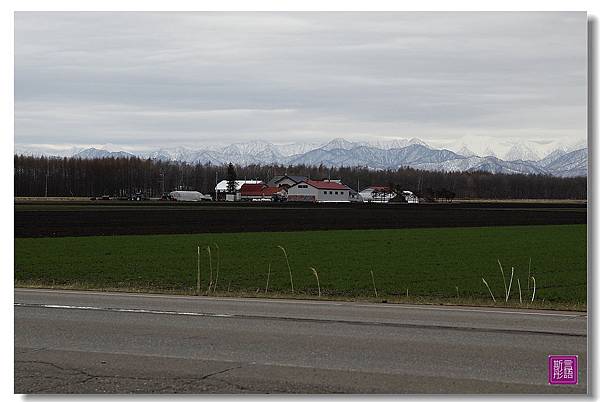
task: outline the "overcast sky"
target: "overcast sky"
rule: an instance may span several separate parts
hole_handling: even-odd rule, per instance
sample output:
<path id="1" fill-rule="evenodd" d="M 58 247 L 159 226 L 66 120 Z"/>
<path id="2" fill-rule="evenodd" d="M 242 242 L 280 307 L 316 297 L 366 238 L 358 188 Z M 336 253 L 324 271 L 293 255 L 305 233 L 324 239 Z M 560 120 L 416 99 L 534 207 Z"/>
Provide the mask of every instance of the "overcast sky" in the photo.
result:
<path id="1" fill-rule="evenodd" d="M 414 13 L 396 12 L 374 13 L 62 13 L 17 12 L 15 18 L 15 141 L 16 145 L 49 144 L 59 146 L 82 146 L 110 144 L 127 149 L 143 149 L 263 140 L 274 142 L 323 142 L 338 136 L 351 140 L 383 140 L 398 137 L 418 137 L 427 141 L 447 140 L 469 135 L 529 139 L 586 138 L 586 13 Z"/>

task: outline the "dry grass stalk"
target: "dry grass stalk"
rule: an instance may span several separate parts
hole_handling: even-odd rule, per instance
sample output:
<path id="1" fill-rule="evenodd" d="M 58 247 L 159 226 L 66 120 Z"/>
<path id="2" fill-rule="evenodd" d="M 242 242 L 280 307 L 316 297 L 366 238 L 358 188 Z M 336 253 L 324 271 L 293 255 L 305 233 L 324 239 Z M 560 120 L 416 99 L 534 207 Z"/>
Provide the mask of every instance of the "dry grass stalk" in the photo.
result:
<path id="1" fill-rule="evenodd" d="M 458 286 L 455 286 L 455 287 L 457 294 L 457 298 L 461 297 L 459 295 L 459 290 Z"/>
<path id="2" fill-rule="evenodd" d="M 284 247 L 280 245 L 278 246 L 277 247 L 281 249 L 285 257 L 289 272 L 290 278 L 291 288 L 291 292 L 294 293 L 293 279 L 291 269 L 288 258 L 287 253 Z"/>
<path id="3" fill-rule="evenodd" d="M 309 268 L 312 270 L 313 274 L 316 278 L 318 286 L 318 296 L 321 297 L 321 292 L 319 278 L 318 274 L 315 268 L 311 267 Z"/>
<path id="4" fill-rule="evenodd" d="M 201 286 L 200 279 L 200 246 L 198 246 L 197 249 L 197 287 L 196 291 L 197 295 L 200 295 L 200 284 Z"/>
<path id="5" fill-rule="evenodd" d="M 506 282 L 504 273 L 503 268 L 499 260 L 499 259 L 497 260 L 499 265 L 503 280 L 504 284 L 505 292 L 505 296 L 507 300 L 507 294 L 508 294 Z"/>
<path id="6" fill-rule="evenodd" d="M 370 273 L 372 278 L 373 287 L 374 289 L 376 299 L 378 297 L 378 293 L 376 288 L 374 278 L 373 272 L 371 269 Z"/>
<path id="7" fill-rule="evenodd" d="M 483 282 L 486 286 L 492 298 L 494 303 L 496 303 L 496 300 L 486 280 L 482 277 L 482 280 Z"/>
<path id="8" fill-rule="evenodd" d="M 517 278 L 518 287 L 519 291 L 519 296 L 520 304 L 522 304 L 522 296 L 520 282 L 519 278 Z"/>
<path id="9" fill-rule="evenodd" d="M 216 291 L 218 281 L 220 264 L 220 249 L 218 245 L 218 244 L 215 243 L 214 245 L 216 249 L 217 253 L 217 264 L 216 269 L 215 282 L 213 287 L 213 291 Z"/>
<path id="10" fill-rule="evenodd" d="M 511 272 L 511 276 L 509 284 L 508 289 L 505 300 L 505 302 L 507 302 L 510 296 L 510 295 L 512 284 L 514 273 L 514 267 L 512 267 Z"/>
<path id="11" fill-rule="evenodd" d="M 265 292 L 266 294 L 268 291 L 269 282 L 271 269 L 271 264 L 269 264 L 268 267 L 268 274 L 266 283 Z"/>
<path id="12" fill-rule="evenodd" d="M 529 261 L 528 275 L 527 280 L 527 288 L 528 292 L 530 290 L 530 286 L 531 270 L 531 258 L 530 256 Z"/>
<path id="13" fill-rule="evenodd" d="M 535 298 L 536 284 L 535 278 L 533 276 L 531 277 L 533 284 L 533 292 L 531 300 L 531 302 L 533 302 Z"/>
<path id="14" fill-rule="evenodd" d="M 207 248 L 209 259 L 210 276 L 208 289 L 208 293 L 210 293 L 213 282 L 213 278 L 212 261 L 212 255 L 210 246 L 207 246 Z"/>

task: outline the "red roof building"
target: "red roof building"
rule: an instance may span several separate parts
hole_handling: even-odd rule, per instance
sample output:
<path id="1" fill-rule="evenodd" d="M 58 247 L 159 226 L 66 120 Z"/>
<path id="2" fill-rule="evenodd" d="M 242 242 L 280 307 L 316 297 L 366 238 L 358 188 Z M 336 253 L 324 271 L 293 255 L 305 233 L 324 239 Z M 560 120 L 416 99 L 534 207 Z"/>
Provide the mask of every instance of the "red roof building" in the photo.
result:
<path id="1" fill-rule="evenodd" d="M 316 180 L 307 180 L 303 182 L 306 183 L 318 189 L 327 190 L 349 190 L 349 189 L 346 185 L 332 181 Z"/>
<path id="2" fill-rule="evenodd" d="M 281 188 L 277 187 L 269 187 L 262 183 L 260 184 L 243 184 L 240 189 L 240 194 L 242 199 L 253 199 L 270 198 L 274 197 L 278 192 L 286 191 Z"/>

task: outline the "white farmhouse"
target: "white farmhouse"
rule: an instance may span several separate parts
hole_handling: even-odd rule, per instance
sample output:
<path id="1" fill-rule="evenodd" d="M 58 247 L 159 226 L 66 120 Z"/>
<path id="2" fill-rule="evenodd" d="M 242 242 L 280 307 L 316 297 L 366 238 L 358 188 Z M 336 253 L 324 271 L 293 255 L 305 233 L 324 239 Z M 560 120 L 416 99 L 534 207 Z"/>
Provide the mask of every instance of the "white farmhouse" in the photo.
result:
<path id="1" fill-rule="evenodd" d="M 334 181 L 324 180 L 304 180 L 290 187 L 288 191 L 287 201 L 321 202 L 350 202 L 352 198 L 352 191 L 348 186 Z"/>

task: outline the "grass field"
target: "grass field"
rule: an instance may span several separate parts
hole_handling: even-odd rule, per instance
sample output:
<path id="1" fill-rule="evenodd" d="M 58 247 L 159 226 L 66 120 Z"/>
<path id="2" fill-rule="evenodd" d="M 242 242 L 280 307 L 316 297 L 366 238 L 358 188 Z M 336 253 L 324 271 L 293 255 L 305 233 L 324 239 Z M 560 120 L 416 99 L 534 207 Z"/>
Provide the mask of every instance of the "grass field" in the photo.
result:
<path id="1" fill-rule="evenodd" d="M 499 305 L 504 303 L 504 283 L 496 260 L 502 263 L 508 287 L 512 266 L 515 270 L 509 304 L 519 304 L 518 277 L 520 282 L 524 304 L 532 295 L 532 287 L 528 290 L 529 261 L 531 257 L 531 272 L 536 281 L 536 306 L 558 306 L 585 310 L 586 302 L 586 225 L 558 225 L 554 226 L 536 226 L 328 231 L 264 233 L 239 233 L 179 235 L 115 236 L 48 238 L 15 238 L 15 285 L 70 287 L 92 289 L 121 289 L 192 294 L 196 291 L 197 245 L 203 247 L 201 258 L 201 278 L 202 294 L 207 292 L 209 269 L 207 246 L 211 246 L 214 279 L 217 266 L 217 244 L 220 251 L 220 266 L 216 294 L 265 294 L 269 263 L 271 267 L 268 295 L 291 295 L 289 271 L 280 245 L 287 249 L 296 297 L 315 297 L 318 291 L 316 279 L 309 267 L 314 267 L 318 273 L 323 297 L 336 298 L 374 298 L 373 278 L 379 299 L 394 301 L 427 301 L 484 304 L 491 303 L 490 295 L 481 278 L 486 278 Z"/>

